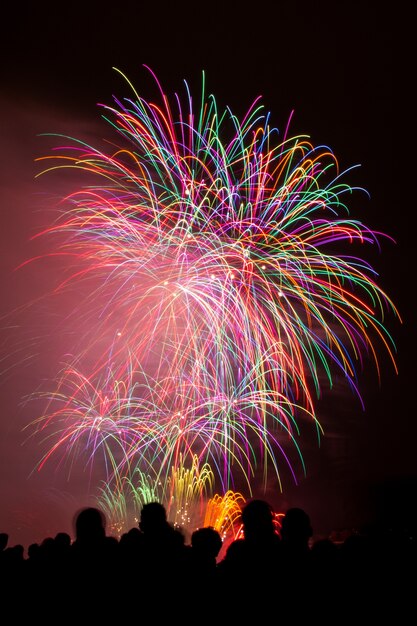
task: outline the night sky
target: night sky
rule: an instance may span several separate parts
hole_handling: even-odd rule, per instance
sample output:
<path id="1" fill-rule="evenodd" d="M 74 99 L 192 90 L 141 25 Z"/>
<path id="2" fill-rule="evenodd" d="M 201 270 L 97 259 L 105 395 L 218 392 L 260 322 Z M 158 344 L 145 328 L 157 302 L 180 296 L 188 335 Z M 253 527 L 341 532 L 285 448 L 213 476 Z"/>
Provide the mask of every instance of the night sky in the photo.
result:
<path id="1" fill-rule="evenodd" d="M 167 94 L 184 93 L 183 79 L 194 94 L 199 94 L 202 70 L 206 71 L 207 91 L 213 93 L 219 103 L 241 116 L 259 94 L 276 127 L 284 128 L 292 111 L 291 135 L 308 134 L 313 144 L 330 145 L 343 169 L 361 164 L 345 178 L 350 185 L 364 187 L 371 195 L 355 194 L 349 204 L 353 215 L 374 230 L 389 234 L 397 243 L 383 237 L 381 252 L 368 247 L 363 254 L 379 273 L 378 284 L 388 293 L 400 312 L 402 324 L 390 313 L 384 322 L 397 344 L 398 377 L 380 343 L 376 345 L 382 364 L 381 387 L 371 360 L 367 361 L 358 381 L 366 407 L 364 412 L 355 396 L 337 382 L 316 405 L 326 433 L 320 448 L 311 432 L 302 441 L 308 473 L 297 487 L 287 479 L 282 495 L 272 487 L 265 496 L 279 511 L 297 505 L 307 509 L 317 534 L 388 518 L 409 524 L 415 517 L 417 467 L 414 449 L 417 432 L 413 396 L 415 381 L 415 261 L 412 220 L 414 212 L 413 171 L 408 135 L 413 124 L 408 83 L 412 66 L 407 31 L 411 17 L 403 13 L 377 12 L 375 3 L 297 3 L 265 2 L 238 9 L 239 3 L 171 3 L 164 9 L 157 3 L 124 2 L 104 10 L 104 3 L 31 3 L 31 8 L 9 7 L 9 21 L 3 20 L 0 40 L 2 68 L 0 99 L 1 121 L 1 308 L 2 367 L 0 437 L 0 530 L 10 533 L 10 543 L 38 541 L 61 530 L 70 531 L 72 514 L 87 502 L 88 484 L 94 484 L 94 475 L 75 467 L 69 476 L 68 467 L 53 458 L 40 472 L 34 471 L 40 456 L 41 442 L 22 429 L 34 418 L 32 406 L 22 401 L 54 373 L 66 339 L 61 330 L 66 302 L 40 301 L 22 310 L 58 282 L 60 263 L 46 260 L 15 270 L 23 261 L 46 251 L 45 243 L 29 239 L 53 219 L 53 207 L 72 182 L 63 175 L 34 179 L 40 168 L 33 160 L 48 153 L 51 143 L 41 133 L 64 133 L 90 141 L 113 135 L 108 125 L 101 120 L 97 102 L 112 104 L 112 96 L 128 97 L 128 85 L 112 68 L 119 67 L 146 100 L 156 98 L 155 85 L 143 65 L 153 68 Z"/>

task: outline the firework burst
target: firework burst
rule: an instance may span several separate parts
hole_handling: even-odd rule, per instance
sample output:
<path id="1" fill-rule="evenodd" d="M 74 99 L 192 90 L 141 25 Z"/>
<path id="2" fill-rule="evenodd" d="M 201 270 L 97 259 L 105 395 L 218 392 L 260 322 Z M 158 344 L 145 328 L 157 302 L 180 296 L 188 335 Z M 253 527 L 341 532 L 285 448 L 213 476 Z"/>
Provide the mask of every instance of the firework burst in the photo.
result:
<path id="1" fill-rule="evenodd" d="M 149 475 L 152 494 L 158 481 L 174 486 L 180 511 L 189 496 L 186 475 L 192 481 L 197 468 L 207 463 L 210 487 L 218 480 L 222 495 L 242 484 L 251 494 L 251 481 L 260 466 L 266 483 L 271 468 L 281 487 L 281 462 L 289 467 L 294 479 L 305 470 L 300 447 L 301 425 L 310 422 L 319 438 L 322 431 L 315 409 L 315 398 L 320 395 L 324 377 L 331 383 L 335 372 L 341 373 L 357 394 L 357 369 L 369 355 L 379 369 L 376 344 L 383 343 L 394 364 L 392 339 L 383 325 L 385 310 L 397 310 L 375 281 L 375 272 L 365 260 L 355 256 L 356 244 L 378 244 L 379 235 L 349 216 L 345 200 L 354 189 L 344 182 L 333 152 L 325 146 L 314 147 L 306 136 L 280 136 L 257 98 L 241 121 L 227 108 L 221 112 L 213 96 L 205 97 L 204 78 L 200 107 L 195 108 L 187 85 L 187 99 L 168 99 L 161 89 L 160 104 L 147 101 L 136 93 L 112 106 L 102 105 L 103 115 L 116 133 L 107 153 L 68 136 L 51 157 L 44 157 L 45 172 L 72 167 L 89 182 L 66 198 L 57 222 L 40 234 L 59 236 L 61 254 L 67 254 L 72 266 L 56 291 L 79 286 L 85 295 L 76 312 L 82 326 L 79 356 L 66 369 L 44 415 L 36 421 L 36 429 L 47 432 L 54 442 L 41 463 L 60 449 L 69 454 L 87 450 L 90 461 L 103 452 L 110 485 L 115 476 Z M 115 508 L 123 510 L 122 494 Z M 82 375 L 78 364 L 89 368 Z"/>

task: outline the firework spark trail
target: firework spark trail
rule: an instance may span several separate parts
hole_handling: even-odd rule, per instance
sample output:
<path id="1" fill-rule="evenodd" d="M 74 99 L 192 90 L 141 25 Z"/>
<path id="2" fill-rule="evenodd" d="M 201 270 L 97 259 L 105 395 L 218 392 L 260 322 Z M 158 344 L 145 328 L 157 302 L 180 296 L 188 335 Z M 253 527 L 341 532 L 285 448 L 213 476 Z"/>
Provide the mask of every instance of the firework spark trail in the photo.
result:
<path id="1" fill-rule="evenodd" d="M 161 89 L 161 107 L 138 96 L 102 106 L 105 118 L 114 127 L 123 143 L 108 154 L 67 136 L 68 145 L 56 149 L 44 172 L 68 167 L 87 174 L 89 185 L 67 197 L 60 220 L 40 234 L 66 236 L 59 250 L 79 265 L 64 278 L 56 291 L 78 284 L 91 289 L 76 313 L 92 329 L 81 336 L 82 355 L 98 355 L 84 376 L 70 365 L 49 409 L 35 424 L 56 440 L 40 465 L 61 447 L 69 454 L 86 445 L 91 461 L 100 449 L 106 457 L 110 475 L 128 469 L 159 474 L 181 463 L 208 462 L 225 492 L 235 484 L 235 476 L 243 477 L 249 489 L 258 464 L 263 466 L 265 483 L 269 467 L 280 480 L 280 459 L 286 461 L 296 481 L 297 468 L 286 450 L 290 442 L 304 471 L 299 439 L 299 423 L 308 417 L 320 438 L 321 427 L 315 412 L 314 395 L 320 396 L 323 373 L 331 383 L 334 370 L 342 373 L 357 394 L 357 364 L 370 354 L 379 369 L 375 341 L 382 341 L 394 364 L 394 343 L 383 325 L 385 310 L 398 311 L 376 282 L 374 269 L 360 257 L 332 252 L 341 242 L 378 244 L 378 234 L 350 217 L 344 198 L 354 190 L 343 181 L 336 158 L 328 147 L 314 147 L 305 136 L 281 139 L 256 99 L 241 123 L 228 109 L 220 113 L 214 96 L 204 97 L 204 79 L 201 109 L 195 112 L 190 92 L 185 107 L 176 95 L 175 112 Z M 96 349 L 107 343 L 112 350 Z M 73 383 L 74 391 L 61 389 Z M 52 408 L 56 400 L 63 406 Z"/>
<path id="2" fill-rule="evenodd" d="M 156 501 L 162 502 L 166 509 L 168 518 L 174 526 L 193 531 L 196 527 L 200 527 L 207 516 L 207 507 L 213 493 L 214 481 L 214 476 L 210 466 L 206 463 L 200 468 L 198 458 L 195 454 L 190 464 L 180 456 L 177 464 L 172 466 L 170 474 L 160 470 L 157 476 L 152 477 L 141 471 L 139 467 L 135 468 L 132 472 L 126 475 L 121 475 L 117 470 L 113 474 L 111 480 L 105 481 L 99 491 L 97 502 L 104 511 L 112 527 L 120 533 L 123 528 L 128 529 L 131 525 L 131 520 L 138 522 L 143 505 L 149 502 Z"/>
<path id="3" fill-rule="evenodd" d="M 210 526 L 218 531 L 224 541 L 228 535 L 233 539 L 237 539 L 242 529 L 240 517 L 242 509 L 245 503 L 245 499 L 242 494 L 234 492 L 229 490 L 222 496 L 215 494 L 207 503 L 204 521 L 204 526 Z"/>

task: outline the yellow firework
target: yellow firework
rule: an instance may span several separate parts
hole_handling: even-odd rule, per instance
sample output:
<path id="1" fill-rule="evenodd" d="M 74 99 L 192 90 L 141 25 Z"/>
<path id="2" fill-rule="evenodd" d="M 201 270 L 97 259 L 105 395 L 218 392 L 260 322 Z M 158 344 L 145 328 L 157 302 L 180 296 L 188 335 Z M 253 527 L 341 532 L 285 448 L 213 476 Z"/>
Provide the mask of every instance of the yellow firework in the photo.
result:
<path id="1" fill-rule="evenodd" d="M 191 467 L 187 467 L 184 463 L 183 455 L 180 455 L 179 465 L 172 467 L 171 474 L 166 483 L 166 506 L 169 520 L 177 526 L 193 530 L 199 526 L 204 516 L 205 503 L 213 491 L 214 477 L 213 473 L 209 464 L 205 463 L 200 469 L 197 455 L 193 455 Z"/>
<path id="2" fill-rule="evenodd" d="M 241 493 L 235 492 L 229 490 L 222 496 L 217 494 L 207 502 L 204 520 L 204 526 L 210 526 L 219 532 L 224 542 L 227 535 L 232 535 L 232 539 L 238 538 L 239 530 L 239 522 L 242 508 L 245 503 L 245 499 Z"/>

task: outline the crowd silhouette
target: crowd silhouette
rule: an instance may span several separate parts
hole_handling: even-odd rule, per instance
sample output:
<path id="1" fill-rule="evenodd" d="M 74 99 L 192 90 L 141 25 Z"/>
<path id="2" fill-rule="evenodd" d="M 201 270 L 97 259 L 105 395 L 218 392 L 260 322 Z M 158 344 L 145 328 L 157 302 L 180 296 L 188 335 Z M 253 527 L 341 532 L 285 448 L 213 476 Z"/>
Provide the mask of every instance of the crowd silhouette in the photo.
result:
<path id="1" fill-rule="evenodd" d="M 231 542 L 221 560 L 222 537 L 213 527 L 198 528 L 192 533 L 190 545 L 186 543 L 183 531 L 169 523 L 165 507 L 157 502 L 146 503 L 141 511 L 139 524 L 118 538 L 106 534 L 105 515 L 97 508 L 89 507 L 77 512 L 74 519 L 75 539 L 63 532 L 28 546 L 27 557 L 23 545 L 8 546 L 8 535 L 0 532 L 0 569 L 3 593 L 15 593 L 16 589 L 30 604 L 32 612 L 46 592 L 76 617 L 81 609 L 90 618 L 106 616 L 118 592 L 123 600 L 118 610 L 127 617 L 138 611 L 137 602 L 149 604 L 157 609 L 160 619 L 170 618 L 183 602 L 190 609 L 203 610 L 202 620 L 208 619 L 214 605 L 225 616 L 232 615 L 240 620 L 247 620 L 251 610 L 266 618 L 271 610 L 302 619 L 316 615 L 330 620 L 335 611 L 344 618 L 356 619 L 367 611 L 375 617 L 381 610 L 385 617 L 394 609 L 398 618 L 414 594 L 414 568 L 416 561 L 415 538 L 408 533 L 354 533 L 339 544 L 327 539 L 313 540 L 313 529 L 308 515 L 302 508 L 291 508 L 286 512 L 279 530 L 274 522 L 274 511 L 266 501 L 257 499 L 247 502 L 241 513 L 242 537 Z"/>

